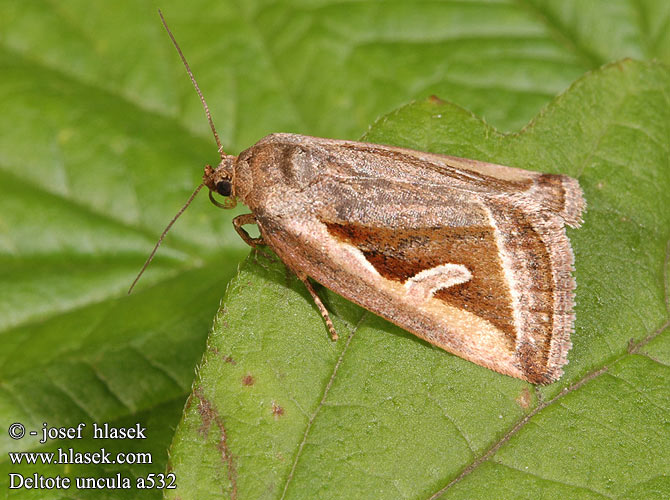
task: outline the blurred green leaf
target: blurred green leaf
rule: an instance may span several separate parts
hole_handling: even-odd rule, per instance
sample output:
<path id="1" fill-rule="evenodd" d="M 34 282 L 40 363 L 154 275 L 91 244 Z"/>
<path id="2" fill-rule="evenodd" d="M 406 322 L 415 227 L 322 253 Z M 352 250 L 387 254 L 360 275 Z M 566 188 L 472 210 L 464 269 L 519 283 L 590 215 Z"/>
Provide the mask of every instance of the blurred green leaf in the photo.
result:
<path id="1" fill-rule="evenodd" d="M 184 50 L 206 96 L 227 151 L 239 152 L 267 133 L 281 131 L 357 139 L 377 117 L 409 101 L 434 94 L 469 109 L 504 131 L 517 130 L 578 76 L 606 62 L 626 56 L 670 62 L 669 7 L 665 1 L 611 2 L 370 2 L 364 3 L 300 2 L 148 2 L 129 0 L 91 4 L 82 0 L 0 2 L 0 312 L 0 422 L 23 422 L 28 429 L 85 422 L 151 422 L 147 443 L 115 443 L 122 448 L 163 450 L 191 386 L 194 366 L 204 350 L 206 334 L 228 280 L 247 251 L 230 225 L 232 214 L 213 209 L 201 195 L 179 221 L 131 298 L 124 293 L 161 231 L 199 181 L 202 165 L 218 158 L 198 100 L 155 12 L 160 6 Z M 89 468 L 58 465 L 40 468 L 47 475 L 138 475 L 163 471 L 167 457 L 156 452 L 151 466 Z M 0 478 L 12 471 L 32 472 L 35 468 L 10 466 L 6 451 L 53 449 L 73 444 L 65 441 L 43 449 L 33 437 L 15 441 L 1 434 Z M 11 490 L 11 498 L 58 498 L 62 492 Z M 160 491 L 106 491 L 112 498 L 160 496 Z M 345 323 L 349 306 L 331 297 Z M 669 349 L 657 340 L 648 343 L 663 356 Z M 101 491 L 80 491 L 78 496 L 100 498 Z M 511 160 L 500 150 L 494 161 Z M 593 354 L 590 366 L 599 366 L 600 358 Z M 465 147 L 451 151 L 476 154 Z M 603 332 L 600 344 L 611 342 Z"/>
<path id="2" fill-rule="evenodd" d="M 459 107 L 429 99 L 402 108 L 380 119 L 367 134 L 366 140 L 571 175 L 579 178 L 589 204 L 583 229 L 569 231 L 576 252 L 578 316 L 567 373 L 559 382 L 544 389 L 501 375 L 444 352 L 330 293 L 326 295 L 343 340 L 333 344 L 304 286 L 279 263 L 253 253 L 227 292 L 199 371 L 199 377 L 172 447 L 171 464 L 181 483 L 169 498 L 233 498 L 534 498 L 649 498 L 650 491 L 669 491 L 665 473 L 669 466 L 667 420 L 670 403 L 668 359 L 658 349 L 669 344 L 668 276 L 663 274 L 670 250 L 670 177 L 668 168 L 670 128 L 670 72 L 664 66 L 626 61 L 608 66 L 576 82 L 520 134 L 502 135 Z"/>

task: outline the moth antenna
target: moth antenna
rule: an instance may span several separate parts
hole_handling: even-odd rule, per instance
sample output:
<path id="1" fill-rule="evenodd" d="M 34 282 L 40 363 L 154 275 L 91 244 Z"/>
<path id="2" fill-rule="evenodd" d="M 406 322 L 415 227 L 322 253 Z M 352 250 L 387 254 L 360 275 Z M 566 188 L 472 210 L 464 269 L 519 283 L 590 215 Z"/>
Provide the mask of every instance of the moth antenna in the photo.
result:
<path id="1" fill-rule="evenodd" d="M 200 190 L 204 187 L 204 183 L 201 183 L 190 196 L 184 205 L 173 218 L 166 227 L 160 236 L 151 253 L 133 282 L 130 287 L 127 293 L 130 294 L 144 272 L 153 259 L 164 238 L 173 225 L 191 203 Z"/>
<path id="2" fill-rule="evenodd" d="M 184 55 L 178 43 L 170 30 L 160 9 L 159 8 L 158 12 L 162 22 L 184 65 L 197 93 L 199 96 L 206 114 L 208 121 L 216 142 L 221 159 L 223 160 L 225 156 L 224 150 L 217 132 L 213 123 L 209 108 L 196 80 Z"/>

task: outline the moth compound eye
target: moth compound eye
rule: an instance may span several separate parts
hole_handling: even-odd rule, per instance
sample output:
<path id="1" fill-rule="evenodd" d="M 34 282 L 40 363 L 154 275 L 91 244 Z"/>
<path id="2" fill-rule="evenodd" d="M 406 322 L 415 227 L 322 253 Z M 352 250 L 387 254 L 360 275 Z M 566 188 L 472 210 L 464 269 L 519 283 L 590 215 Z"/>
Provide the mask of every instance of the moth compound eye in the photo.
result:
<path id="1" fill-rule="evenodd" d="M 215 186 L 217 193 L 223 196 L 230 196 L 232 192 L 232 185 L 230 181 L 228 180 L 222 180 L 218 182 L 217 182 Z"/>

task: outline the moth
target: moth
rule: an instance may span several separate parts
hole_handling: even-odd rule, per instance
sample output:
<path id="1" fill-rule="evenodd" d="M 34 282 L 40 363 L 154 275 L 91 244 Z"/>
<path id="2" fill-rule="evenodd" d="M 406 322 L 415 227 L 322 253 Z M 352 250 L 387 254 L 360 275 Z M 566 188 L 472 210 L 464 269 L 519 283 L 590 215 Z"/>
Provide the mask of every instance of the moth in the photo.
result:
<path id="1" fill-rule="evenodd" d="M 208 187 L 210 199 L 219 207 L 230 208 L 240 201 L 252 211 L 233 220 L 236 231 L 250 246 L 267 245 L 306 286 L 334 339 L 338 337 L 327 310 L 311 284 L 311 279 L 436 346 L 492 370 L 541 385 L 558 379 L 567 360 L 574 320 L 573 253 L 564 226 L 580 227 L 585 201 L 577 180 L 568 176 L 541 173 L 484 162 L 390 146 L 288 134 L 271 134 L 237 156 L 224 154 L 203 96 L 195 83 L 219 147 L 221 160 L 216 168 L 206 165 L 201 186 Z M 253 239 L 242 226 L 255 223 L 261 236 Z M 177 43 L 168 31 L 191 77 L 195 81 Z M 225 198 L 223 204 L 215 199 L 214 193 Z"/>

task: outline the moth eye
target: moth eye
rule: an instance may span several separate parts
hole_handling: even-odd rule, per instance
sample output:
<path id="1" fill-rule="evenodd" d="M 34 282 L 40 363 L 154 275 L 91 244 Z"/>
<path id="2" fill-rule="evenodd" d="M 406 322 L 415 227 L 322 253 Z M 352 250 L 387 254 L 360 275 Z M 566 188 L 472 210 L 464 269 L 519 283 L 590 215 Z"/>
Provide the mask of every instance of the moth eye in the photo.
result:
<path id="1" fill-rule="evenodd" d="M 232 191 L 232 185 L 230 181 L 226 180 L 222 180 L 218 182 L 217 182 L 215 186 L 217 193 L 218 193 L 223 196 L 230 196 Z"/>

